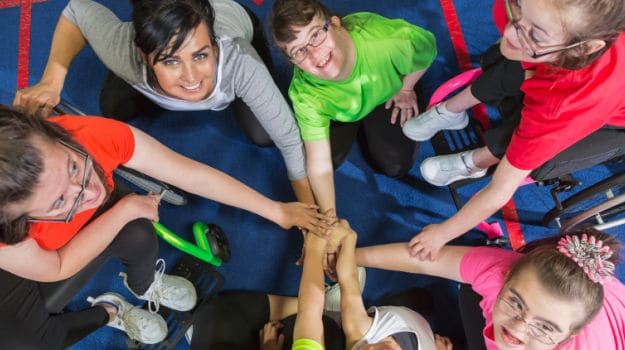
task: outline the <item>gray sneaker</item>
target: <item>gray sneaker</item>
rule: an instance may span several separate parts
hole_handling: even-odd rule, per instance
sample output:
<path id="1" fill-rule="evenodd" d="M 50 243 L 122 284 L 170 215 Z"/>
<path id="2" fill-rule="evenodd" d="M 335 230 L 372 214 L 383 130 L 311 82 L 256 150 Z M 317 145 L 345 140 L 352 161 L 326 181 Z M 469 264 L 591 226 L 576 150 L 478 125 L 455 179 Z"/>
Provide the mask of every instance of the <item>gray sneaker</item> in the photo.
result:
<path id="1" fill-rule="evenodd" d="M 159 314 L 151 313 L 129 303 L 120 295 L 115 293 L 109 292 L 101 295 L 95 298 L 88 296 L 87 301 L 93 306 L 100 304 L 108 304 L 116 307 L 118 311 L 116 317 L 108 322 L 108 326 L 124 331 L 130 338 L 145 344 L 155 344 L 161 342 L 166 338 L 168 330 L 166 322 Z"/>
<path id="2" fill-rule="evenodd" d="M 449 112 L 439 104 L 419 115 L 406 121 L 402 129 L 405 136 L 415 141 L 423 141 L 428 140 L 441 130 L 459 130 L 465 128 L 468 124 L 469 119 L 466 111 L 455 113 Z"/>
<path id="3" fill-rule="evenodd" d="M 340 303 L 341 298 L 339 282 L 334 284 L 327 286 L 325 290 L 324 306 L 324 310 L 329 311 L 341 312 L 341 305 Z M 363 267 L 357 266 L 358 280 L 359 286 L 361 293 L 364 289 L 366 280 L 366 269 Z"/>
<path id="4" fill-rule="evenodd" d="M 467 152 L 431 157 L 424 160 L 421 164 L 420 168 L 423 178 L 428 182 L 436 186 L 445 186 L 459 180 L 471 178 L 477 178 L 485 176 L 488 169 L 472 168 L 468 166 L 465 157 L 471 157 L 473 151 L 467 151 Z"/>
<path id="5" fill-rule="evenodd" d="M 123 282 L 133 295 L 139 299 L 148 301 L 148 307 L 149 311 L 154 313 L 158 312 L 160 305 L 162 305 L 176 311 L 187 311 L 193 309 L 197 302 L 197 294 L 194 286 L 191 282 L 180 276 L 168 275 L 164 273 L 165 267 L 165 261 L 162 259 L 158 259 L 156 265 L 157 266 L 154 277 L 154 280 L 146 292 L 141 295 L 137 295 L 127 284 L 127 276 L 123 271 L 118 274 L 123 277 Z"/>

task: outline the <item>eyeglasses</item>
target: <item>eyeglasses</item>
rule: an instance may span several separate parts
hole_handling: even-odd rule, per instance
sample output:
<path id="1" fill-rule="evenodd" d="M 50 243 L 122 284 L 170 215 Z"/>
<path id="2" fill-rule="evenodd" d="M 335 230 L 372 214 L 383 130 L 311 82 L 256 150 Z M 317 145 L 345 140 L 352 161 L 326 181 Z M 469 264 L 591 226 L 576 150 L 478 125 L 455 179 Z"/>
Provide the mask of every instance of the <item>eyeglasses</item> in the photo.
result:
<path id="1" fill-rule="evenodd" d="M 538 322 L 529 322 L 525 319 L 523 307 L 522 303 L 514 296 L 505 296 L 500 299 L 499 308 L 512 320 L 525 323 L 526 330 L 533 338 L 542 343 L 548 345 L 553 345 L 558 343 L 544 330 L 552 327 L 547 324 Z"/>
<path id="2" fill-rule="evenodd" d="M 562 44 L 543 46 L 539 45 L 523 27 L 518 23 L 522 18 L 521 6 L 519 4 L 519 0 L 505 0 L 507 16 L 509 20 L 516 32 L 516 34 L 523 49 L 526 54 L 534 59 L 551 54 L 567 50 L 581 45 L 588 40 L 583 40 L 573 44 L 568 45 Z"/>
<path id="3" fill-rule="evenodd" d="M 294 64 L 298 64 L 305 60 L 308 55 L 308 47 L 317 47 L 323 43 L 327 37 L 327 33 L 329 29 L 330 24 L 330 20 L 327 20 L 323 27 L 314 32 L 306 45 L 296 50 L 289 58 Z"/>
<path id="4" fill-rule="evenodd" d="M 29 217 L 27 220 L 30 222 L 57 222 L 66 223 L 70 222 L 75 215 L 81 203 L 84 196 L 85 190 L 91 177 L 93 169 L 93 161 L 90 155 L 72 145 L 58 139 L 58 143 L 76 153 L 84 158 L 83 176 L 80 184 L 81 188 L 74 200 L 74 202 L 64 218 Z"/>

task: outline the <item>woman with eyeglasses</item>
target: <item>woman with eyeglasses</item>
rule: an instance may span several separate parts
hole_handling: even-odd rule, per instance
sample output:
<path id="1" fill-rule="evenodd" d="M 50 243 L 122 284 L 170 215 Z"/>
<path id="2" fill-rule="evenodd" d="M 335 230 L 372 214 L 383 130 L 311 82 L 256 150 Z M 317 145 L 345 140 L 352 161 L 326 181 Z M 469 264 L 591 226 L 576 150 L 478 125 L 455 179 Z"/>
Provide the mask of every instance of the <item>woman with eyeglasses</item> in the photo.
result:
<path id="1" fill-rule="evenodd" d="M 404 133 L 413 140 L 424 141 L 443 129 L 463 129 L 468 123 L 467 109 L 481 102 L 498 107 L 502 120 L 501 125 L 485 132 L 484 139 L 486 146 L 466 152 L 428 158 L 420 166 L 423 178 L 433 185 L 444 186 L 459 180 L 485 176 L 489 167 L 496 165 L 491 181 L 453 217 L 439 224 L 428 225 L 410 241 L 411 253 L 422 258 L 436 259 L 440 248 L 447 242 L 463 234 L 491 215 L 509 201 L 522 181 L 529 175 L 536 180 L 551 179 L 625 154 L 625 99 L 621 93 L 625 88 L 625 2 L 618 0 L 579 1 L 557 0 L 497 0 L 494 7 L 495 21 L 503 26 L 503 34 L 499 44 L 489 49 L 482 59 L 483 73 L 473 84 L 454 96 L 406 123 Z"/>
<path id="2" fill-rule="evenodd" d="M 465 285 L 460 291 L 460 308 L 469 350 L 541 350 L 545 349 L 572 350 L 607 349 L 620 350 L 625 349 L 625 286 L 614 275 L 615 265 L 622 247 L 616 239 L 607 234 L 591 229 L 564 236 L 547 238 L 530 243 L 519 252 L 490 247 L 476 247 L 446 246 L 441 249 L 438 261 L 423 261 L 411 256 L 408 246 L 404 243 L 399 243 L 361 248 L 357 249 L 357 265 L 441 277 L 468 284 L 482 297 L 475 301 L 463 298 Z"/>
<path id="3" fill-rule="evenodd" d="M 336 209 L 333 171 L 345 160 L 355 139 L 358 135 L 370 164 L 378 171 L 388 176 L 396 178 L 406 175 L 414 163 L 418 150 L 418 144 L 406 138 L 401 131 L 401 126 L 410 118 L 418 114 L 417 96 L 414 88 L 436 56 L 435 37 L 428 31 L 399 19 L 388 19 L 373 13 L 363 12 L 351 14 L 341 18 L 331 15 L 330 10 L 317 0 L 276 0 L 273 5 L 269 20 L 274 42 L 295 66 L 289 92 L 306 151 L 306 166 L 316 202 L 323 212 Z"/>
<path id="4" fill-rule="evenodd" d="M 284 158 L 289 179 L 298 200 L 314 203 L 306 174 L 303 145 L 291 109 L 273 80 L 271 56 L 260 22 L 253 12 L 232 0 L 133 0 L 132 22 L 123 22 L 111 11 L 93 0 L 71 0 L 64 9 L 56 27 L 46 68 L 39 82 L 31 87 L 18 91 L 14 101 L 14 107 L 26 114 L 49 115 L 52 108 L 59 103 L 62 89 L 71 61 L 88 43 L 111 73 L 106 79 L 100 98 L 102 115 L 125 121 L 139 114 L 148 115 L 159 113 L 158 108 L 175 111 L 223 110 L 232 104 L 233 116 L 245 133 L 258 146 L 276 145 Z"/>
<path id="5" fill-rule="evenodd" d="M 168 333 L 166 323 L 156 312 L 161 305 L 176 310 L 185 311 L 194 308 L 197 298 L 193 285 L 183 278 L 164 274 L 165 264 L 158 256 L 158 243 L 151 222 L 159 220 L 158 209 L 160 196 L 156 194 L 137 195 L 113 182 L 113 170 L 121 164 L 205 198 L 253 212 L 286 228 L 296 226 L 315 232 L 323 229 L 325 224 L 314 205 L 298 203 L 284 203 L 270 200 L 226 174 L 176 153 L 141 131 L 118 121 L 97 117 L 61 116 L 46 120 L 27 116 L 0 106 L 0 314 L 11 316 L 24 331 L 16 334 L 27 334 L 49 345 L 51 349 L 64 348 L 104 324 L 126 331 L 130 338 L 149 344 L 162 341 Z M 125 265 L 126 272 L 121 274 L 123 283 L 133 295 L 148 302 L 150 312 L 133 307 L 118 294 L 106 293 L 89 300 L 94 307 L 83 312 L 54 315 L 48 314 L 37 282 L 56 282 L 81 274 L 85 266 L 94 260 L 116 257 Z"/>

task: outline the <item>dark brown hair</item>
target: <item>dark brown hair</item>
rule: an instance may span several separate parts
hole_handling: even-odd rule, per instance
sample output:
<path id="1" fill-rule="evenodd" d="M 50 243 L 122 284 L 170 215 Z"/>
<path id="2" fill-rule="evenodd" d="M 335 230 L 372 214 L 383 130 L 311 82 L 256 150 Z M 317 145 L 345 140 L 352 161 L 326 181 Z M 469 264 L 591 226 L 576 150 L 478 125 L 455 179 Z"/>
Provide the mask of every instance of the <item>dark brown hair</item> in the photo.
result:
<path id="1" fill-rule="evenodd" d="M 53 142 L 61 140 L 83 151 L 82 146 L 75 142 L 63 128 L 42 118 L 26 116 L 5 106 L 0 105 L 0 242 L 8 244 L 14 244 L 23 240 L 28 233 L 29 225 L 26 213 L 15 213 L 11 206 L 24 201 L 32 196 L 34 188 L 38 185 L 43 168 L 43 160 L 41 152 L 33 143 L 34 137 L 39 137 L 45 140 Z M 94 168 L 100 177 L 103 171 L 94 162 Z"/>
<path id="2" fill-rule="evenodd" d="M 269 27 L 276 45 L 283 49 L 285 45 L 289 43 L 295 39 L 298 32 L 293 29 L 293 27 L 302 27 L 308 25 L 316 16 L 324 20 L 329 19 L 332 15 L 328 8 L 327 8 L 317 0 L 276 0 L 273 5 L 269 18 Z"/>

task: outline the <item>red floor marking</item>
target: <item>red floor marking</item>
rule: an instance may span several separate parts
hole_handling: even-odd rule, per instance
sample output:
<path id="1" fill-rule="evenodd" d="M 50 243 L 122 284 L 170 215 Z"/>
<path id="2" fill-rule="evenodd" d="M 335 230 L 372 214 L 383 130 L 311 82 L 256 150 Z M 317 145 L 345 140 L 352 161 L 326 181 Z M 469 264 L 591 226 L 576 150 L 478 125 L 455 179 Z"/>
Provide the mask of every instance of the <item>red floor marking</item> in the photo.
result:
<path id="1" fill-rule="evenodd" d="M 473 68 L 471 62 L 467 46 L 462 31 L 455 7 L 452 0 L 440 0 L 443 15 L 447 24 L 450 37 L 461 71 L 465 71 Z M 515 250 L 524 244 L 524 236 L 520 226 L 517 212 L 512 198 L 502 209 L 502 214 L 511 245 Z M 491 124 L 483 104 L 480 104 L 473 108 L 474 116 L 486 130 L 491 128 Z"/>
<path id="2" fill-rule="evenodd" d="M 0 9 L 15 7 L 20 7 L 19 30 L 18 36 L 17 69 L 17 89 L 28 87 L 29 67 L 30 32 L 31 27 L 32 11 L 32 4 L 46 1 L 48 0 L 0 0 Z"/>
<path id="3" fill-rule="evenodd" d="M 21 0 L 20 3 L 19 37 L 18 46 L 17 84 L 17 89 L 28 87 L 29 67 L 30 32 L 31 27 L 32 11 L 32 2 L 29 0 Z"/>

